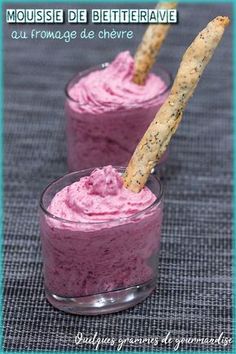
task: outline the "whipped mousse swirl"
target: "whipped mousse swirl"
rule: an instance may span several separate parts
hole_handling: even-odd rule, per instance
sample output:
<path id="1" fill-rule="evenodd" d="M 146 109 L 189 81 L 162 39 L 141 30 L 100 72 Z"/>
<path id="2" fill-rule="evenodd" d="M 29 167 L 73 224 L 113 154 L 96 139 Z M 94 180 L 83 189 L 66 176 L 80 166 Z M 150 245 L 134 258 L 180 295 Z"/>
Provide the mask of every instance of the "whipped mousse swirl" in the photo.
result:
<path id="1" fill-rule="evenodd" d="M 111 166 L 107 166 L 100 169 L 95 169 L 90 176 L 83 177 L 78 181 L 64 188 L 56 194 L 48 208 L 48 211 L 55 216 L 68 221 L 81 222 L 103 222 L 131 216 L 145 209 L 152 204 L 153 204 L 156 199 L 155 195 L 145 186 L 140 193 L 134 193 L 123 186 L 123 181 L 119 172 Z"/>
<path id="2" fill-rule="evenodd" d="M 94 113 L 94 114 L 133 108 L 138 108 L 149 104 L 158 103 L 160 99 L 159 95 L 165 92 L 166 88 L 165 82 L 159 77 L 152 73 L 148 75 L 145 85 L 138 85 L 133 82 L 132 81 L 134 70 L 134 60 L 128 51 L 120 53 L 110 65 L 102 70 L 94 71 L 82 78 L 73 86 L 69 89 L 69 95 L 73 100 L 77 102 L 76 109 L 81 112 Z"/>

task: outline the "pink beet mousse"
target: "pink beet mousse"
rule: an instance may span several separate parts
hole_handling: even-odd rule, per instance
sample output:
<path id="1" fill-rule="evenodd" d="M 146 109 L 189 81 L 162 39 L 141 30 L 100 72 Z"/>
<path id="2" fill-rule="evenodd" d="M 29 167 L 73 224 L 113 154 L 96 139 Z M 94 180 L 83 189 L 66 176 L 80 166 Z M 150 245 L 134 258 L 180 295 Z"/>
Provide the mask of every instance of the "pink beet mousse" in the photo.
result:
<path id="1" fill-rule="evenodd" d="M 89 175 L 81 178 L 77 181 L 64 187 L 55 194 L 45 213 L 41 213 L 40 227 L 44 262 L 44 277 L 46 290 L 53 294 L 63 297 L 77 297 L 101 293 L 129 287 L 147 282 L 155 277 L 156 258 L 159 248 L 162 217 L 162 202 L 156 203 L 156 196 L 147 186 L 139 193 L 134 193 L 123 186 L 123 181 L 120 173 L 110 165 L 100 169 L 96 169 Z"/>
<path id="2" fill-rule="evenodd" d="M 141 138 L 168 95 L 168 87 L 170 84 L 170 78 L 164 70 L 159 68 L 166 79 L 151 72 L 148 76 L 145 85 L 138 85 L 132 82 L 134 67 L 134 60 L 128 51 L 119 54 L 112 63 L 105 68 L 93 69 L 88 72 L 82 73 L 75 79 L 71 81 L 67 87 L 67 97 L 65 107 L 67 122 L 67 140 L 68 166 L 70 171 L 74 171 L 99 166 L 104 166 L 110 164 L 120 166 L 126 166 Z"/>

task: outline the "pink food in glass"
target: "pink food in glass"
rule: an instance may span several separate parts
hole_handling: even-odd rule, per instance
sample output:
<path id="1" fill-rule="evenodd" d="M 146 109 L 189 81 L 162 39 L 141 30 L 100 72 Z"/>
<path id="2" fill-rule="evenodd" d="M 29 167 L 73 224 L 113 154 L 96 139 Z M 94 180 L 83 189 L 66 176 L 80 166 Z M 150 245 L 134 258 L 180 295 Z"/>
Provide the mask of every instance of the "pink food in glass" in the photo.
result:
<path id="1" fill-rule="evenodd" d="M 154 66 L 153 72 L 148 75 L 145 85 L 138 85 L 132 82 L 134 67 L 134 60 L 128 51 L 119 54 L 111 64 L 104 64 L 86 71 L 80 73 L 67 84 L 66 91 L 66 100 L 65 109 L 67 121 L 67 157 L 69 170 L 73 171 L 110 164 L 120 166 L 126 166 L 134 151 L 139 141 L 168 95 L 171 82 L 171 78 L 169 73 L 158 65 Z M 164 161 L 166 157 L 165 154 L 160 162 Z"/>
<path id="2" fill-rule="evenodd" d="M 146 187 L 139 193 L 134 193 L 124 187 L 120 171 L 109 165 L 101 169 L 96 169 L 89 175 L 86 171 L 71 173 L 52 183 L 45 191 L 41 200 L 41 208 L 40 225 L 44 267 L 44 279 L 46 290 L 51 294 L 62 297 L 71 297 L 75 298 L 123 289 L 155 280 L 157 272 L 157 264 L 160 241 L 162 218 L 162 194 L 160 185 L 156 186 L 159 191 L 155 190 L 156 177 L 151 176 L 150 188 Z"/>

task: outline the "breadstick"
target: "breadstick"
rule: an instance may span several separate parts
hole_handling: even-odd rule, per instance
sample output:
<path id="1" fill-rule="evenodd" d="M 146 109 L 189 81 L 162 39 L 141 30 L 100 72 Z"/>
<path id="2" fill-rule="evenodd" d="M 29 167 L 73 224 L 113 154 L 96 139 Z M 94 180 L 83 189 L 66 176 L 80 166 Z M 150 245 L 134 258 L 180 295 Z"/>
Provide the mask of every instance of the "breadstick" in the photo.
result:
<path id="1" fill-rule="evenodd" d="M 165 39 L 167 35 L 171 25 L 169 24 L 158 24 L 152 25 L 151 23 L 148 27 L 138 48 L 135 55 L 133 82 L 139 85 L 143 85 L 150 70 L 155 62 L 156 58 Z M 175 9 L 178 5 L 175 3 L 162 3 L 158 5 L 157 4 L 156 9 L 160 10 L 161 9 Z"/>
<path id="2" fill-rule="evenodd" d="M 195 89 L 204 70 L 211 58 L 223 35 L 225 28 L 230 22 L 228 17 L 219 16 L 212 20 L 198 35 L 186 51 L 183 57 L 174 82 L 170 94 L 162 106 L 147 130 L 137 147 L 128 165 L 123 177 L 125 186 L 129 189 L 135 192 L 139 192 L 144 186 L 150 174 L 152 169 L 160 159 L 167 147 L 173 134 L 175 133 L 181 121 L 184 109 L 193 94 Z"/>

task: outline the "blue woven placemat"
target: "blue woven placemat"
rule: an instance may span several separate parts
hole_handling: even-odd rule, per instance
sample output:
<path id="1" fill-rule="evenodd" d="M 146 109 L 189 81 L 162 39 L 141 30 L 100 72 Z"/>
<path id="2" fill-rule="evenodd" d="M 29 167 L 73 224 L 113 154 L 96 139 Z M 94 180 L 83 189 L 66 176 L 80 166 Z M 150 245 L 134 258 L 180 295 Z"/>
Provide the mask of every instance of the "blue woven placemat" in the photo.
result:
<path id="1" fill-rule="evenodd" d="M 64 85 L 75 72 L 103 62 L 112 60 L 119 51 L 129 48 L 134 52 L 145 28 L 141 25 L 126 26 L 135 32 L 135 40 L 77 41 L 66 44 L 61 41 L 35 41 L 13 40 L 8 37 L 13 26 L 5 26 L 4 52 L 5 94 L 5 247 L 4 350 L 85 350 L 94 350 L 93 344 L 75 345 L 75 336 L 79 330 L 85 336 L 92 336 L 97 332 L 100 337 L 120 338 L 135 337 L 155 337 L 164 338 L 169 332 L 173 342 L 168 344 L 161 342 L 157 345 L 124 344 L 123 350 L 137 351 L 150 350 L 156 351 L 173 350 L 175 342 L 184 338 L 217 338 L 222 332 L 224 337 L 232 337 L 231 250 L 232 219 L 231 208 L 232 174 L 231 167 L 232 134 L 231 75 L 231 28 L 227 29 L 221 45 L 217 50 L 211 63 L 204 74 L 198 88 L 185 113 L 184 120 L 173 141 L 169 160 L 166 169 L 165 215 L 163 228 L 159 278 L 156 291 L 143 303 L 126 311 L 106 316 L 86 317 L 68 315 L 54 309 L 46 302 L 43 289 L 38 222 L 38 202 L 41 191 L 50 181 L 66 172 L 66 150 L 64 128 Z M 231 5 L 183 5 L 179 5 L 179 24 L 172 29 L 161 52 L 159 61 L 175 74 L 183 51 L 197 33 L 210 19 L 219 14 L 232 16 Z M 222 343 L 214 345 L 198 343 L 181 343 L 179 350 L 226 351 L 231 349 L 230 345 L 224 347 Z M 97 4 L 92 7 L 112 8 L 137 7 L 146 8 L 147 4 Z M 111 345 L 100 345 L 100 350 L 115 350 Z M 92 8 L 85 4 L 79 4 L 84 8 Z M 69 4 L 64 8 L 71 8 L 76 5 Z M 52 28 L 65 29 L 65 25 Z M 25 26 L 29 31 L 32 26 Z M 19 25 L 14 29 L 22 29 Z"/>

